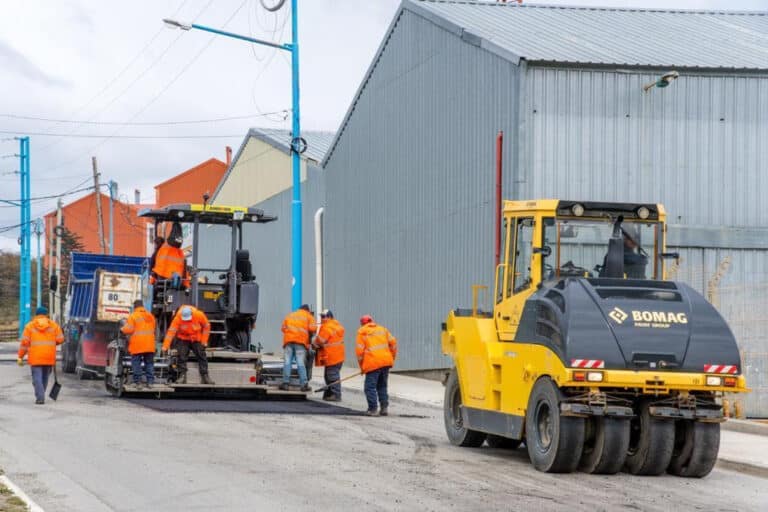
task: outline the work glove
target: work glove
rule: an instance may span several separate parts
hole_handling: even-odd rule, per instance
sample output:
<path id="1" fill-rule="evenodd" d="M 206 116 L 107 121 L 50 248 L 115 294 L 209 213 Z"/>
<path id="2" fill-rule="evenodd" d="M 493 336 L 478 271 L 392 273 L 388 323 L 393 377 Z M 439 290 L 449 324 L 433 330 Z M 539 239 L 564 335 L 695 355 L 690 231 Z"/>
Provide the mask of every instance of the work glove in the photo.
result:
<path id="1" fill-rule="evenodd" d="M 18 359 L 17 357 L 17 365 L 21 367 L 25 364 L 24 363 L 23 359 L 19 357 Z"/>

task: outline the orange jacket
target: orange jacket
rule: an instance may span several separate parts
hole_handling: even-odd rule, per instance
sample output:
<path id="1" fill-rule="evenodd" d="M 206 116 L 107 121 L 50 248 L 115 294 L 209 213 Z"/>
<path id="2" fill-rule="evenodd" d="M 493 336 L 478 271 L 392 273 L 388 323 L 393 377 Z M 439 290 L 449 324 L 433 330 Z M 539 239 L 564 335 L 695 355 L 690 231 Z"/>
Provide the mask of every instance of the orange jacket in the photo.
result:
<path id="1" fill-rule="evenodd" d="M 207 347 L 211 327 L 206 315 L 201 311 L 191 306 L 183 306 L 186 307 L 191 307 L 193 312 L 191 320 L 185 322 L 181 318 L 181 307 L 177 312 L 172 321 L 166 333 L 162 346 L 163 350 L 168 350 L 174 338 L 190 342 L 200 342 Z"/>
<path id="2" fill-rule="evenodd" d="M 317 328 L 314 318 L 311 313 L 303 309 L 299 309 L 285 316 L 281 329 L 283 333 L 283 347 L 289 343 L 297 343 L 309 348 L 310 344 L 310 334 L 315 332 Z"/>
<path id="3" fill-rule="evenodd" d="M 18 353 L 18 357 L 23 358 L 28 352 L 28 361 L 31 366 L 53 366 L 56 362 L 56 346 L 62 343 L 64 340 L 63 332 L 58 324 L 44 315 L 36 315 L 24 328 L 20 342 L 21 344 Z"/>
<path id="4" fill-rule="evenodd" d="M 374 322 L 370 322 L 360 327 L 357 333 L 356 355 L 361 369 L 363 373 L 368 373 L 375 370 L 386 367 L 392 367 L 396 358 L 397 352 L 397 341 L 385 327 L 379 325 Z"/>
<path id="5" fill-rule="evenodd" d="M 343 362 L 345 358 L 344 343 L 343 339 L 345 331 L 343 325 L 333 318 L 329 318 L 322 321 L 315 342 L 319 349 L 318 350 L 315 364 L 319 366 L 332 366 Z"/>
<path id="6" fill-rule="evenodd" d="M 155 352 L 155 335 L 156 321 L 153 315 L 148 312 L 144 307 L 137 307 L 129 316 L 125 325 L 121 328 L 121 332 L 130 336 L 128 344 L 128 350 L 131 355 Z"/>
<path id="7" fill-rule="evenodd" d="M 189 279 L 186 269 L 186 259 L 182 248 L 176 248 L 166 243 L 164 243 L 157 252 L 155 256 L 155 263 L 152 272 L 162 279 L 170 279 L 174 273 L 177 273 L 182 279 L 185 286 L 189 286 Z"/>

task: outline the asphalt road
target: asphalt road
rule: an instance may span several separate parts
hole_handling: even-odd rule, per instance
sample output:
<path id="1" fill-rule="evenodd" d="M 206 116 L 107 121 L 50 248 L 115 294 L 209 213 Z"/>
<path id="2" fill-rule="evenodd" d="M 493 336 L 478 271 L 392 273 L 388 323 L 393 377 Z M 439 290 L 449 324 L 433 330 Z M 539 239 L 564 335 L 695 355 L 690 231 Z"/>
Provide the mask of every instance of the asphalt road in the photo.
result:
<path id="1" fill-rule="evenodd" d="M 592 476 L 583 474 L 549 475 L 533 471 L 524 448 L 515 451 L 455 448 L 446 442 L 440 410 L 394 402 L 391 417 L 381 418 L 341 415 L 304 415 L 241 413 L 164 413 L 106 395 L 101 383 L 65 377 L 59 402 L 34 406 L 29 369 L 0 362 L 0 467 L 46 511 L 171 510 L 289 510 L 293 511 L 342 510 L 557 510 L 578 511 L 623 510 L 663 511 L 676 510 L 768 510 L 768 487 L 764 479 L 718 469 L 702 481 L 669 477 Z M 363 409 L 362 395 L 346 392 L 344 406 Z"/>

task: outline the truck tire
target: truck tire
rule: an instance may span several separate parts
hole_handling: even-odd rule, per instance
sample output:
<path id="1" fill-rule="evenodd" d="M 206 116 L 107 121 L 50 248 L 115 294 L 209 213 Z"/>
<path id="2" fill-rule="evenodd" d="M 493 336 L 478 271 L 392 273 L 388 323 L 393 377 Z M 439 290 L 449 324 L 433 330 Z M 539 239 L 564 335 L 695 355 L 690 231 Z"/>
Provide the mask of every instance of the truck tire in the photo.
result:
<path id="1" fill-rule="evenodd" d="M 73 342 L 69 341 L 63 345 L 62 352 L 62 372 L 70 374 L 75 373 L 76 367 L 76 356 L 72 348 Z"/>
<path id="2" fill-rule="evenodd" d="M 448 377 L 445 388 L 444 403 L 444 420 L 447 436 L 452 445 L 466 447 L 480 447 L 486 439 L 486 434 L 482 432 L 471 430 L 463 426 L 463 420 L 461 414 L 461 407 L 462 401 L 460 388 L 456 369 L 453 369 Z"/>
<path id="3" fill-rule="evenodd" d="M 492 448 L 505 449 L 513 450 L 518 448 L 522 442 L 522 440 L 518 440 L 505 437 L 497 435 L 489 434 L 488 433 L 486 441 L 487 445 Z"/>
<path id="4" fill-rule="evenodd" d="M 579 464 L 583 447 L 585 426 L 583 418 L 561 416 L 560 410 L 561 394 L 553 382 L 547 376 L 538 380 L 534 386 L 529 398 L 525 421 L 526 433 L 526 443 L 531 462 L 536 469 L 540 471 L 553 473 L 566 473 L 575 471 Z"/>
<path id="5" fill-rule="evenodd" d="M 620 472 L 626 459 L 630 438 L 630 424 L 627 419 L 604 417 L 594 417 L 586 420 L 585 431 L 585 441 L 580 463 L 579 469 L 585 472 L 595 474 L 614 474 Z"/>
<path id="6" fill-rule="evenodd" d="M 716 463 L 720 441 L 720 423 L 706 423 L 687 420 L 677 420 L 675 427 L 675 444 L 671 461 L 667 470 L 670 474 L 685 477 L 701 478 L 710 473 Z"/>
<path id="7" fill-rule="evenodd" d="M 630 441 L 624 471 L 636 475 L 660 475 L 668 468 L 671 459 L 675 440 L 675 428 L 674 421 L 660 419 L 652 417 L 649 413 L 650 401 L 641 401 L 635 417 L 630 422 Z"/>

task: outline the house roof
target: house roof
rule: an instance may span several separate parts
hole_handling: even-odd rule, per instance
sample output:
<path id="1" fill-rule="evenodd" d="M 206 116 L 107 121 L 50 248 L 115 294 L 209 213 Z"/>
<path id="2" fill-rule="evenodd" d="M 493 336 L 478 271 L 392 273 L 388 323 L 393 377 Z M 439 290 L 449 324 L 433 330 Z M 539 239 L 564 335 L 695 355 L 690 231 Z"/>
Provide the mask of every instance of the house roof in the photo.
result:
<path id="1" fill-rule="evenodd" d="M 221 188 L 227 180 L 232 170 L 236 165 L 249 140 L 253 137 L 290 155 L 291 130 L 255 127 L 250 128 L 232 160 L 230 165 L 212 196 L 212 201 L 216 198 Z M 307 148 L 301 157 L 320 164 L 335 138 L 335 132 L 306 130 L 301 132 L 301 136 L 307 141 Z"/>
<path id="2" fill-rule="evenodd" d="M 768 12 L 748 11 L 663 10 L 657 9 L 580 7 L 554 5 L 505 3 L 469 0 L 403 0 L 394 17 L 340 125 L 323 158 L 321 165 L 326 165 L 387 45 L 401 16 L 406 12 L 418 15 L 453 33 L 466 42 L 485 49 L 517 65 L 523 60 L 541 64 L 604 65 L 665 69 L 680 68 L 763 71 L 768 70 Z"/>
<path id="3" fill-rule="evenodd" d="M 758 70 L 768 70 L 768 12 L 750 12 L 578 7 L 455 0 L 405 0 L 403 6 L 432 20 L 464 38 L 479 45 L 495 46 L 509 53 L 510 59 L 525 59 L 529 61 L 636 66 Z"/>
<path id="4" fill-rule="evenodd" d="M 217 163 L 222 166 L 226 166 L 226 164 L 220 160 L 216 158 L 211 158 L 179 174 L 172 177 L 161 183 L 154 186 L 155 189 L 167 185 L 176 181 L 198 170 L 199 169 L 212 163 Z"/>

